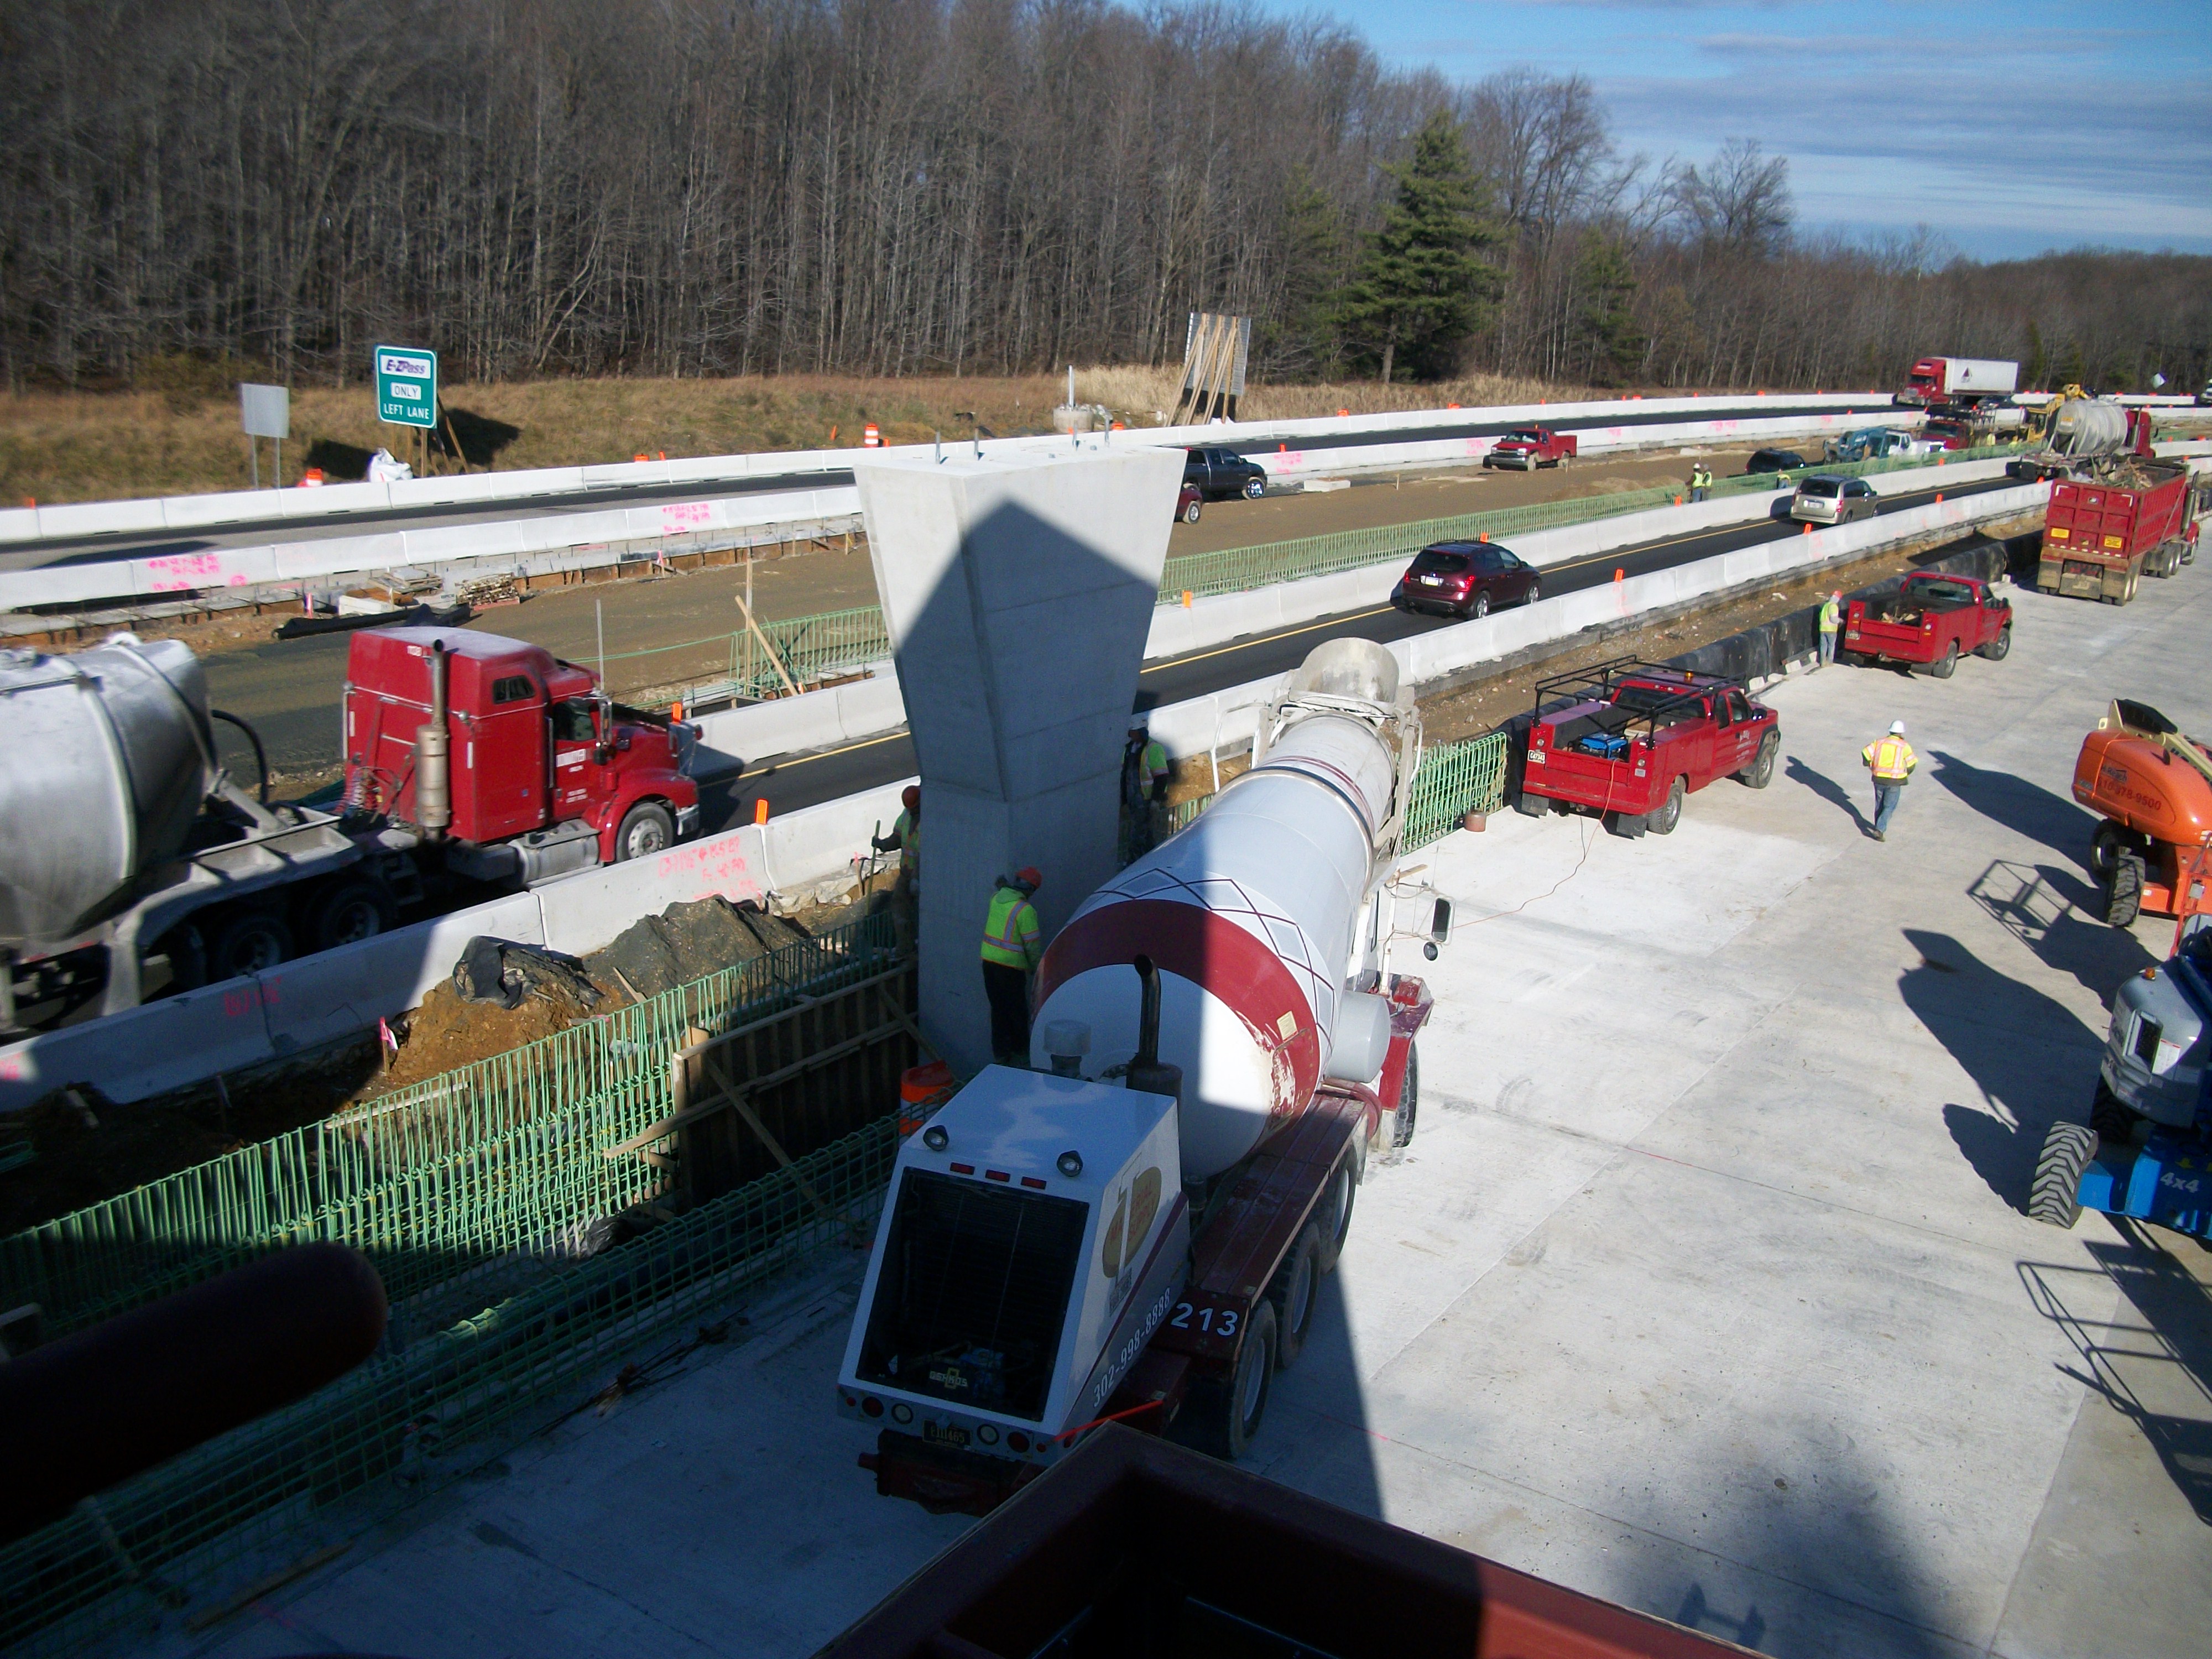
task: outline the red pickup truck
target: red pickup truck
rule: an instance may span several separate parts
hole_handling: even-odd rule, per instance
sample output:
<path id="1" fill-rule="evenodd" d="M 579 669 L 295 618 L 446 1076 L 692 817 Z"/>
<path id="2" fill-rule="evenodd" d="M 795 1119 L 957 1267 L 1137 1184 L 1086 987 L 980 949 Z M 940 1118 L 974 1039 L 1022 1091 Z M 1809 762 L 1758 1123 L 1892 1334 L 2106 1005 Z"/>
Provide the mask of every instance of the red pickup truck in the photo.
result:
<path id="1" fill-rule="evenodd" d="M 1732 681 L 1620 658 L 1589 670 L 1539 681 L 1527 732 L 1521 784 L 1513 799 L 1516 810 L 1534 817 L 1558 811 L 1598 813 L 1608 832 L 1625 836 L 1670 833 L 1679 822 L 1684 797 L 1724 775 L 1735 775 L 1751 787 L 1764 788 L 1773 775 L 1779 744 L 1778 715 Z"/>
<path id="2" fill-rule="evenodd" d="M 1578 453 L 1578 439 L 1575 434 L 1557 432 L 1543 426 L 1510 431 L 1498 441 L 1483 457 L 1483 466 L 1533 470 L 1540 465 L 1563 466 L 1571 463 Z"/>
<path id="3" fill-rule="evenodd" d="M 1846 659 L 1907 664 L 1940 678 L 1951 677 L 1960 655 L 1969 652 L 1996 661 L 2009 653 L 2013 618 L 2010 603 L 1979 578 L 1929 571 L 1908 575 L 1893 594 L 1850 602 L 1840 652 Z"/>

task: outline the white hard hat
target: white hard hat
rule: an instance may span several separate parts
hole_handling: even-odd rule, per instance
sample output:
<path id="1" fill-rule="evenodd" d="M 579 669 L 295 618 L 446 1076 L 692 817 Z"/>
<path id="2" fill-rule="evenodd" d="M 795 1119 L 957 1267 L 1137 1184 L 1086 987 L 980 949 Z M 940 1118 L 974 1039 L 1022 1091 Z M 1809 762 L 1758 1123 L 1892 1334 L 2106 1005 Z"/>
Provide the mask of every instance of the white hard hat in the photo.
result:
<path id="1" fill-rule="evenodd" d="M 1149 712 L 1142 710 L 1133 711 L 1128 722 L 1128 728 L 1133 731 L 1149 731 Z"/>
<path id="2" fill-rule="evenodd" d="M 1890 735 L 1903 736 L 1905 731 L 1905 723 L 1899 720 L 1893 722 L 1889 731 Z"/>

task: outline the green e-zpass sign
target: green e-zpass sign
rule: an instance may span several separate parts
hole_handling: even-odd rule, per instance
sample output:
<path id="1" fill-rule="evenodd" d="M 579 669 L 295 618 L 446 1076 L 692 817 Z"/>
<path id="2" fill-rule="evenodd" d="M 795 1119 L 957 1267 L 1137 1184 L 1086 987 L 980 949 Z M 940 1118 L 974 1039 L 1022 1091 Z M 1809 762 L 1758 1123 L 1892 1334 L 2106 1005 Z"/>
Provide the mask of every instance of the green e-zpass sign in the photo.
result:
<path id="1" fill-rule="evenodd" d="M 437 357 L 434 352 L 408 348 L 379 345 L 373 353 L 378 418 L 384 422 L 431 429 L 437 424 Z"/>

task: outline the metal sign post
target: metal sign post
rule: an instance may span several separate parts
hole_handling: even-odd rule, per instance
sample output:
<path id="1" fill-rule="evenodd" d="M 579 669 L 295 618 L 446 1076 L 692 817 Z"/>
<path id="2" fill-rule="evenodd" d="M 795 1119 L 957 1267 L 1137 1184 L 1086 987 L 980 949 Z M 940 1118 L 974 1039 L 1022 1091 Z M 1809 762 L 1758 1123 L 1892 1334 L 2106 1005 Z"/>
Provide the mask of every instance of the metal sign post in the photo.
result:
<path id="1" fill-rule="evenodd" d="M 275 441 L 275 470 L 271 483 L 277 488 L 283 484 L 282 442 L 289 434 L 289 389 L 280 386 L 240 383 L 242 428 L 249 439 L 250 463 L 253 489 L 258 489 L 258 441 L 266 436 Z"/>
<path id="2" fill-rule="evenodd" d="M 428 433 L 438 424 L 438 362 L 436 352 L 419 349 L 380 345 L 374 348 L 373 356 L 377 413 L 380 421 L 415 428 L 420 431 L 424 473 L 428 471 Z"/>

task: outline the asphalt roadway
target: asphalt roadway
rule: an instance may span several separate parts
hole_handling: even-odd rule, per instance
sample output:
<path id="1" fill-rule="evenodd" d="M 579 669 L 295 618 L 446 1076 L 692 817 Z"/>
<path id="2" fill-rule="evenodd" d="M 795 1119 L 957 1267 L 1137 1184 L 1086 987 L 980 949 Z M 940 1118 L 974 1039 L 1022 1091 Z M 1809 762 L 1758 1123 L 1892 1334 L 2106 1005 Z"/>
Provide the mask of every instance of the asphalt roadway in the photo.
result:
<path id="1" fill-rule="evenodd" d="M 1322 637 L 1358 636 L 1385 643 L 1456 623 L 1457 618 L 1403 613 L 1386 605 L 1242 640 L 1217 648 L 1147 665 L 1139 676 L 1139 698 L 1152 706 L 1171 703 L 1293 669 Z M 789 812 L 916 774 L 918 769 L 909 735 L 903 730 L 878 738 L 812 753 L 775 758 L 738 775 L 714 778 L 704 817 L 717 828 L 751 820 L 756 799 L 765 796 L 774 813 Z M 1611 580 L 1616 568 L 1633 577 L 1802 532 L 1802 526 L 1785 518 L 1665 538 L 1545 568 L 1541 574 L 1542 592 L 1551 598 Z M 1942 490 L 1954 499 L 2011 487 L 2013 480 L 2001 478 Z M 1939 492 L 1935 489 L 1882 497 L 1884 508 L 1923 505 Z"/>
<path id="2" fill-rule="evenodd" d="M 330 521 L 306 522 L 275 516 L 190 532 L 123 532 L 50 538 L 0 551 L 0 569 L 22 569 L 260 544 L 272 539 L 295 542 L 361 534 L 368 530 L 416 529 L 594 512 L 665 500 L 714 500 L 778 491 L 836 487 L 854 482 L 848 468 L 767 475 L 705 485 L 695 482 L 593 489 L 555 498 L 350 514 Z M 1340 449 L 1499 434 L 1527 423 L 1491 418 L 1487 410 L 1468 410 L 1462 418 L 1441 420 L 1429 426 L 1347 434 L 1328 440 L 1329 448 Z M 1625 425 L 1679 423 L 1688 416 L 1672 412 L 1555 418 L 1547 423 L 1565 431 Z M 1886 417 L 1893 407 L 1887 394 L 1844 394 L 1820 406 L 1794 405 L 1780 413 L 1863 412 L 1870 417 Z M 1712 404 L 1696 412 L 1699 420 L 1774 418 L 1774 405 L 1754 398 Z M 1246 454 L 1273 452 L 1290 435 L 1247 431 L 1218 445 Z"/>

